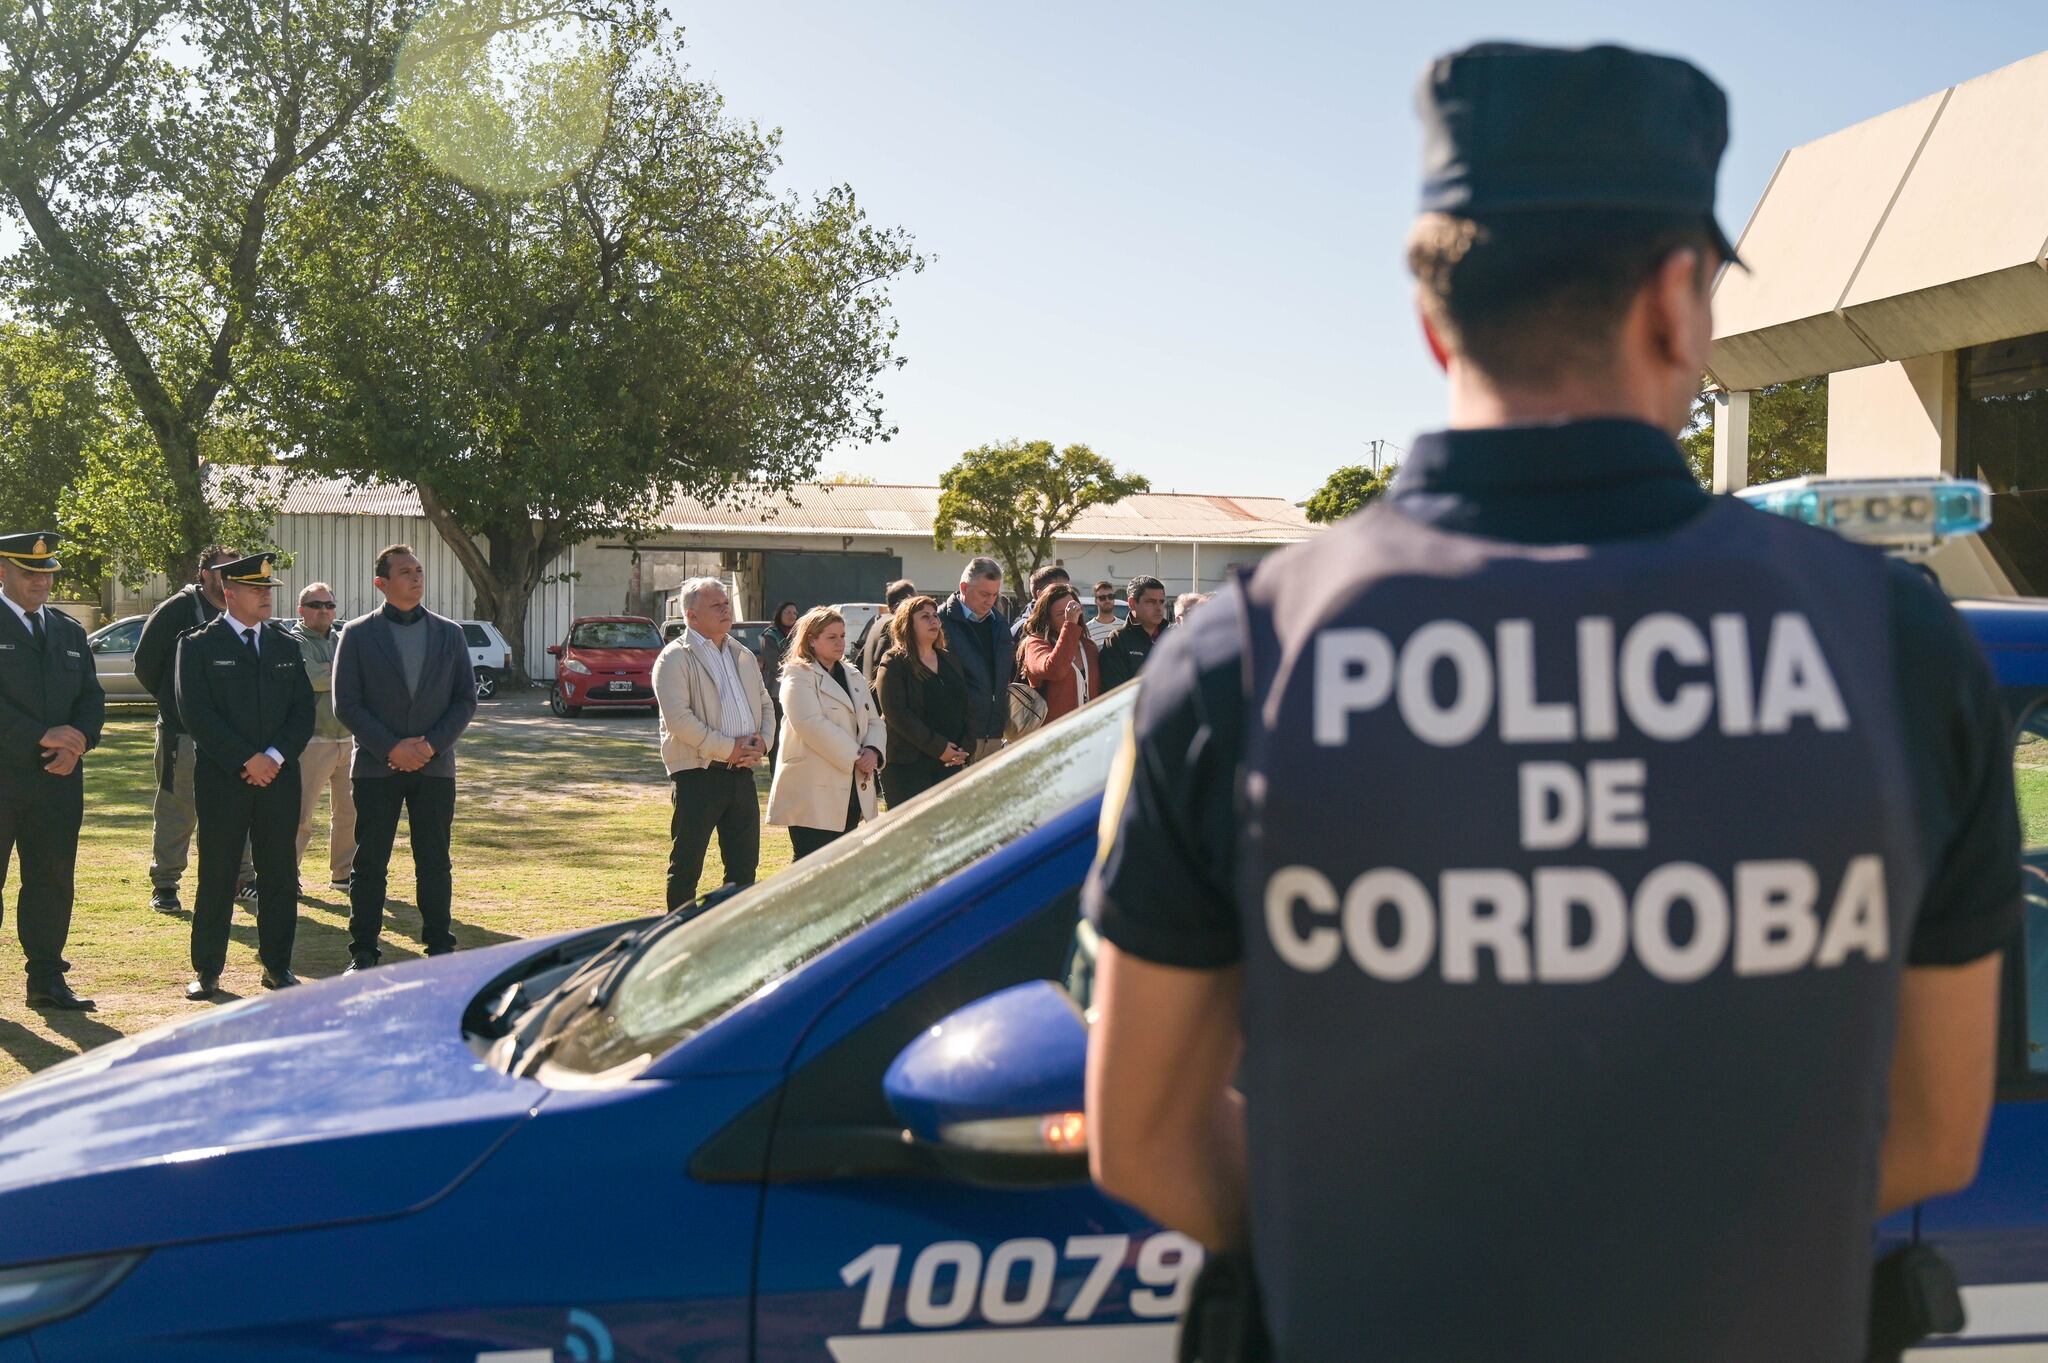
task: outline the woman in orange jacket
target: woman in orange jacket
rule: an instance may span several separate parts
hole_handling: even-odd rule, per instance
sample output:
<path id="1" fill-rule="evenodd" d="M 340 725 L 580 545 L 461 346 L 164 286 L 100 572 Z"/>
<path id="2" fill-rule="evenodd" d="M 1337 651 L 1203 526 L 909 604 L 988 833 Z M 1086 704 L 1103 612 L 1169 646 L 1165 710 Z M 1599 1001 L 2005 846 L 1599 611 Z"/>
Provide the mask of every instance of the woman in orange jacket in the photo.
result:
<path id="1" fill-rule="evenodd" d="M 1048 724 L 1079 708 L 1102 692 L 1102 677 L 1097 646 L 1087 638 L 1086 611 L 1076 590 L 1069 583 L 1053 583 L 1040 594 L 1027 617 L 1019 657 L 1022 676 L 1046 697 Z"/>

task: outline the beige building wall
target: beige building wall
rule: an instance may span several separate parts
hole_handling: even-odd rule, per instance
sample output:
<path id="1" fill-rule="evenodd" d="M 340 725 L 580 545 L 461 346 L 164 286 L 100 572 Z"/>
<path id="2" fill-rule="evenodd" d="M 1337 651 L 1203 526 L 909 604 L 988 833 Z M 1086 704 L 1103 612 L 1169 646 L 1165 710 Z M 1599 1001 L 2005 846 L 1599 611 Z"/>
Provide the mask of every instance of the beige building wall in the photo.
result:
<path id="1" fill-rule="evenodd" d="M 1829 378 L 1827 473 L 1832 476 L 1930 476 L 1955 470 L 1956 360 L 1953 351 L 1834 373 Z"/>

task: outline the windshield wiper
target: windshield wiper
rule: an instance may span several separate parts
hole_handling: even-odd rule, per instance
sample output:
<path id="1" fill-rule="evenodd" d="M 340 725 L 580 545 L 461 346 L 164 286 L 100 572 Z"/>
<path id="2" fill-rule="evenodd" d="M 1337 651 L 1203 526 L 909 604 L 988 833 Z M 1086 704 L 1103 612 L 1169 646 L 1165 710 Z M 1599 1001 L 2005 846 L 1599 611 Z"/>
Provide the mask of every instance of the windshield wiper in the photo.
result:
<path id="1" fill-rule="evenodd" d="M 664 936 L 746 887 L 729 884 L 671 911 L 647 927 L 619 936 L 587 960 L 520 1020 L 518 1033 L 505 1070 L 514 1077 L 529 1075 L 541 1064 L 578 1015 L 605 1007 L 635 964 Z M 565 1010 L 563 1005 L 585 988 L 589 991 Z"/>

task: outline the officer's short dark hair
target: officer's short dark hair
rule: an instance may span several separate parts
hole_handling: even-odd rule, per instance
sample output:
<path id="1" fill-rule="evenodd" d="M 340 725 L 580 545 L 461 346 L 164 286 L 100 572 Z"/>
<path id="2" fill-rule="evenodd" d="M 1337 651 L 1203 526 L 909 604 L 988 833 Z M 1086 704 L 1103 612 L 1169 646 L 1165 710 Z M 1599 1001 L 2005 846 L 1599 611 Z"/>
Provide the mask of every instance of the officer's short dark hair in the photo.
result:
<path id="1" fill-rule="evenodd" d="M 1408 241 L 1408 266 L 1418 285 L 1422 307 L 1442 342 L 1494 379 L 1525 383 L 1550 381 L 1572 371 L 1611 364 L 1617 330 L 1635 297 L 1674 251 L 1691 249 L 1699 254 L 1702 288 L 1719 256 L 1713 223 L 1699 216 L 1632 211 L 1564 210 L 1466 218 L 1427 212 L 1416 221 Z"/>
<path id="2" fill-rule="evenodd" d="M 375 561 L 375 577 L 388 579 L 391 560 L 396 556 L 403 555 L 417 558 L 418 556 L 411 545 L 403 543 L 394 543 L 379 551 Z"/>
<path id="3" fill-rule="evenodd" d="M 1046 586 L 1058 581 L 1070 581 L 1070 575 L 1066 569 L 1058 565 L 1045 565 L 1034 570 L 1029 576 L 1029 596 L 1035 602 Z"/>
<path id="4" fill-rule="evenodd" d="M 885 590 L 884 602 L 891 612 L 905 600 L 917 593 L 915 583 L 907 579 L 892 581 Z"/>
<path id="5" fill-rule="evenodd" d="M 1128 584 L 1126 596 L 1128 601 L 1135 602 L 1144 592 L 1156 590 L 1164 593 L 1164 584 L 1157 577 L 1146 575 L 1132 577 Z"/>

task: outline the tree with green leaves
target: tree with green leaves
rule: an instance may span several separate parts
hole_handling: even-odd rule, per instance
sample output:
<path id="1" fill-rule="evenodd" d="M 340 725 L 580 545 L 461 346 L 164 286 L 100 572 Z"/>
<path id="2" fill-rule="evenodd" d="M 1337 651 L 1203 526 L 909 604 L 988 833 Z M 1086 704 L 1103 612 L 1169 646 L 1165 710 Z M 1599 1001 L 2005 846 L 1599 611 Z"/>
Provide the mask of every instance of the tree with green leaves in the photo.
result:
<path id="1" fill-rule="evenodd" d="M 278 314 L 289 325 L 265 345 L 248 381 L 305 467 L 348 479 L 409 482 L 474 587 L 478 611 L 502 629 L 522 670 L 528 600 L 566 547 L 597 535 L 645 535 L 678 487 L 702 498 L 749 496 L 807 479 L 829 448 L 888 437 L 877 381 L 898 365 L 886 285 L 922 263 L 901 231 L 870 225 L 850 188 L 809 200 L 774 194 L 775 139 L 727 116 L 714 89 L 684 78 L 679 39 L 647 30 L 620 40 L 603 137 L 561 185 L 514 197 L 477 189 L 441 172 L 390 122 L 364 121 L 317 183 L 303 185 L 276 222 L 277 245 L 298 264 Z"/>
<path id="2" fill-rule="evenodd" d="M 273 318 L 279 284 L 292 271 L 272 240 L 273 223 L 301 185 L 324 178 L 354 126 L 373 115 L 424 0 L 9 0 L 0 3 L 0 208 L 25 228 L 26 245 L 0 264 L 0 289 L 9 309 L 91 341 L 158 457 L 129 460 L 129 471 L 147 480 L 122 494 L 163 504 L 170 541 L 148 547 L 157 567 L 180 576 L 217 528 L 202 470 L 207 464 L 267 453 L 240 382 L 256 336 L 289 332 Z M 565 12 L 610 17 L 598 0 L 472 0 L 438 41 L 473 44 Z"/>
<path id="3" fill-rule="evenodd" d="M 1113 504 L 1151 487 L 1142 475 L 1121 473 L 1085 444 L 1073 444 L 1057 451 L 1051 442 L 1012 440 L 969 450 L 939 478 L 941 492 L 934 529 L 935 546 L 942 549 L 967 545 L 986 550 L 1003 564 L 1007 581 L 1019 585 L 1053 555 L 1055 541 L 1090 507 Z"/>
<path id="4" fill-rule="evenodd" d="M 1389 464 L 1379 469 L 1361 465 L 1343 466 L 1334 471 L 1304 505 L 1304 515 L 1313 523 L 1326 524 L 1338 521 L 1358 510 L 1383 494 L 1393 481 L 1399 465 Z"/>
<path id="5" fill-rule="evenodd" d="M 1769 386 L 1753 392 L 1750 399 L 1749 483 L 1761 483 L 1826 472 L 1828 390 L 1826 375 Z M 1695 399 L 1686 430 L 1679 438 L 1693 472 L 1703 487 L 1711 487 L 1713 468 L 1713 392 L 1705 389 Z"/>

